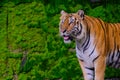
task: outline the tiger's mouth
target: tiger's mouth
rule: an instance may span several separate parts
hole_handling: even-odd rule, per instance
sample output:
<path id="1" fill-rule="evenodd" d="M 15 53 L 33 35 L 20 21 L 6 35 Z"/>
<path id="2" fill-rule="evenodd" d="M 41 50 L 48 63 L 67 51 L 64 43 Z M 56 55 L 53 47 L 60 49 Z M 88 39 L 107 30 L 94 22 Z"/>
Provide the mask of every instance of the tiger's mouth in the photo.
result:
<path id="1" fill-rule="evenodd" d="M 70 35 L 63 35 L 64 42 L 66 43 L 70 43 L 73 39 Z"/>
<path id="2" fill-rule="evenodd" d="M 63 35 L 64 40 L 67 41 L 71 38 L 70 37 L 65 35 Z"/>

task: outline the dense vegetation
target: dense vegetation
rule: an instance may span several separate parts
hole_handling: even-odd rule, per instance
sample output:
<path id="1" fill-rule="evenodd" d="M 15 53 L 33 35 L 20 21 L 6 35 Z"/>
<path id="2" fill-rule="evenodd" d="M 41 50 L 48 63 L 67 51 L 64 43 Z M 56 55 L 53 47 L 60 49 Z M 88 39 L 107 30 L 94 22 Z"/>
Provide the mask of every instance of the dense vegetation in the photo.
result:
<path id="1" fill-rule="evenodd" d="M 74 42 L 71 44 L 64 44 L 63 40 L 59 35 L 59 29 L 58 31 L 59 24 L 60 10 L 64 10 L 68 12 L 76 12 L 80 9 L 83 9 L 87 15 L 98 17 L 102 19 L 107 22 L 120 22 L 119 16 L 120 12 L 120 6 L 118 1 L 116 0 L 106 1 L 95 3 L 91 3 L 90 1 L 84 0 L 84 2 L 81 0 L 74 0 L 74 2 L 71 0 L 51 0 L 53 1 L 47 0 L 33 0 L 35 1 L 29 0 L 1 0 L 0 3 L 0 57 L 0 80 L 13 80 L 11 79 L 18 80 L 56 80 L 60 79 L 65 80 L 83 80 L 82 73 L 78 63 L 74 49 L 75 45 Z M 119 77 L 120 75 L 120 70 L 111 68 L 107 68 L 105 77 L 109 78 L 110 77 L 114 77 L 112 76 Z"/>

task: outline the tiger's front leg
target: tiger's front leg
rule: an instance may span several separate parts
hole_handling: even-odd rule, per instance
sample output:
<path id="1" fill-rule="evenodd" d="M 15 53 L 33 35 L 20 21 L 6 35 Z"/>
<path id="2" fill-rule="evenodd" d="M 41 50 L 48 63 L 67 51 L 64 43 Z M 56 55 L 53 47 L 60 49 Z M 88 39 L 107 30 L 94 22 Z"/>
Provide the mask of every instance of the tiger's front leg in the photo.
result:
<path id="1" fill-rule="evenodd" d="M 85 80 L 94 80 L 94 68 L 91 68 L 84 65 L 84 62 L 78 59 L 80 65 L 83 73 L 84 79 Z"/>
<path id="2" fill-rule="evenodd" d="M 104 76 L 106 65 L 106 61 L 105 57 L 101 56 L 95 61 L 94 66 L 95 64 L 95 80 L 104 80 Z"/>
<path id="3" fill-rule="evenodd" d="M 94 67 L 85 66 L 85 63 L 83 61 L 79 60 L 78 60 L 82 70 L 84 78 L 84 80 L 104 80 L 104 76 L 106 64 L 105 60 L 106 62 L 105 57 L 101 56 L 103 57 L 99 56 L 100 57 L 96 60 L 95 61 L 93 64 L 94 64 Z"/>

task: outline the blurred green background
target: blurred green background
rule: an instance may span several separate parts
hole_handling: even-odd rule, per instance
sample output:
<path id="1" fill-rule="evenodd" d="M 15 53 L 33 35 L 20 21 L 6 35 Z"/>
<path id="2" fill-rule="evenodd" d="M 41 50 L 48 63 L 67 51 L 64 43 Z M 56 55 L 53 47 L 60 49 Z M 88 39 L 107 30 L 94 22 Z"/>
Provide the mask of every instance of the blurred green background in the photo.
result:
<path id="1" fill-rule="evenodd" d="M 118 0 L 0 0 L 0 80 L 83 80 L 83 78 L 81 70 L 79 64 L 77 60 L 76 55 L 74 50 L 75 46 L 74 42 L 70 44 L 64 44 L 63 40 L 59 35 L 59 22 L 60 12 L 61 10 L 65 10 L 67 12 L 76 12 L 80 9 L 83 9 L 85 12 L 85 14 L 96 17 L 100 18 L 105 21 L 108 22 L 120 22 L 120 1 Z M 118 77 L 120 77 L 120 69 L 117 69 L 109 68 L 107 66 L 105 78 Z"/>

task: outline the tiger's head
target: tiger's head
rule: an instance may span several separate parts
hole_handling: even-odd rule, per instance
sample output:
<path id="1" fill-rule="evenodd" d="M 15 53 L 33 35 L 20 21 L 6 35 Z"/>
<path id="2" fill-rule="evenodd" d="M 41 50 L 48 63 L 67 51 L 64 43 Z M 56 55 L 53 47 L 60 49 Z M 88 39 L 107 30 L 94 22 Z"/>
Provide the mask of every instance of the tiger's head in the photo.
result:
<path id="1" fill-rule="evenodd" d="M 84 11 L 82 10 L 80 10 L 76 13 L 68 13 L 62 10 L 61 13 L 60 21 L 59 26 L 60 35 L 63 37 L 65 43 L 69 43 L 73 40 L 80 40 L 84 38 L 86 33 L 85 34 L 86 26 L 87 26 L 85 21 L 84 20 L 85 14 L 84 16 Z"/>

